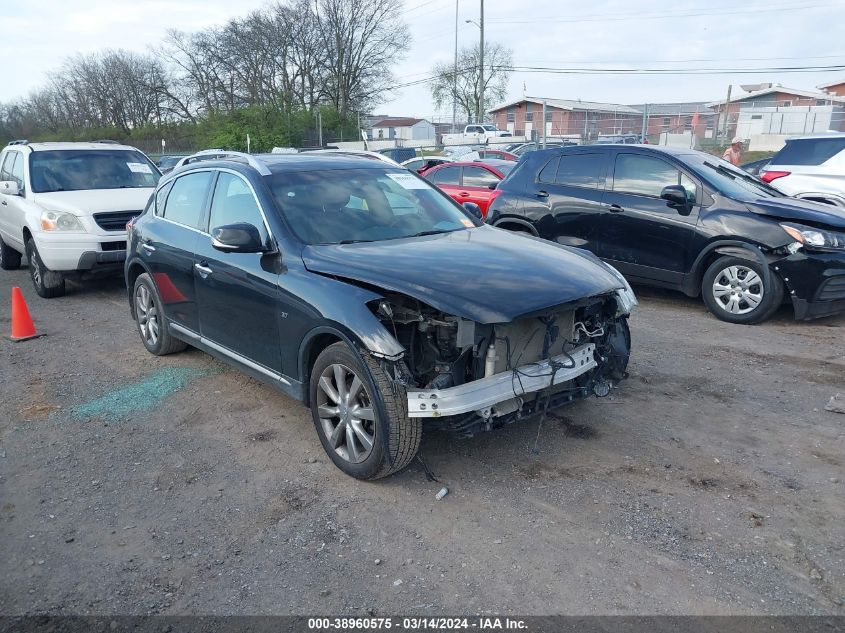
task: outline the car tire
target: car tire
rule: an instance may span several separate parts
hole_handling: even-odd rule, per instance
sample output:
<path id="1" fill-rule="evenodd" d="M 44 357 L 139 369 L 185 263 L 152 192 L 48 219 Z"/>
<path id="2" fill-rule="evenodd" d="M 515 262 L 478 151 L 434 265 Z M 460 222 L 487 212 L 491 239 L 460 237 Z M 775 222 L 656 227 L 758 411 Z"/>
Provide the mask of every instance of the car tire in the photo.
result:
<path id="1" fill-rule="evenodd" d="M 784 293 L 783 283 L 777 274 L 769 269 L 767 277 L 769 281 L 764 281 L 763 266 L 758 262 L 725 255 L 713 262 L 705 271 L 702 281 L 702 295 L 708 310 L 718 318 L 728 322 L 742 324 L 753 324 L 763 322 L 772 316 L 783 303 Z"/>
<path id="2" fill-rule="evenodd" d="M 345 343 L 336 343 L 326 348 L 318 357 L 312 369 L 309 384 L 309 400 L 314 424 L 324 449 L 336 466 L 346 474 L 358 479 L 369 480 L 385 477 L 403 470 L 417 454 L 422 432 L 422 419 L 408 417 L 405 389 L 397 388 L 386 372 L 373 359 L 363 359 Z"/>
<path id="3" fill-rule="evenodd" d="M 25 246 L 26 254 L 29 264 L 29 271 L 35 289 L 38 295 L 43 298 L 55 298 L 65 295 L 66 289 L 65 281 L 64 277 L 61 273 L 49 270 L 42 261 L 35 245 L 34 240 L 30 237 L 27 241 Z"/>
<path id="4" fill-rule="evenodd" d="M 132 299 L 133 303 L 133 311 L 141 340 L 148 352 L 157 356 L 163 356 L 184 350 L 188 345 L 171 334 L 168 327 L 168 322 L 159 293 L 150 275 L 145 272 L 137 277 L 133 289 Z"/>
<path id="5" fill-rule="evenodd" d="M 22 257 L 21 253 L 14 250 L 5 243 L 0 236 L 0 269 L 7 270 L 15 270 L 20 268 Z"/>

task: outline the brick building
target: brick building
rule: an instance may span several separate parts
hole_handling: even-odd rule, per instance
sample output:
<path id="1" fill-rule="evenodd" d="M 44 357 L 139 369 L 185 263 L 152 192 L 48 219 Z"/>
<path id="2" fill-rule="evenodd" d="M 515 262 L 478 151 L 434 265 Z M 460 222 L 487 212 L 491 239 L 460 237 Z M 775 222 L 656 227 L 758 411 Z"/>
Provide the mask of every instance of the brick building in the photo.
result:
<path id="1" fill-rule="evenodd" d="M 543 135 L 542 117 L 544 100 L 546 104 L 546 135 L 554 137 L 574 137 L 592 139 L 600 135 L 630 133 L 639 133 L 642 125 L 642 113 L 627 105 L 583 101 L 579 100 L 547 99 L 532 97 L 524 97 L 517 100 L 500 105 L 488 111 L 491 119 L 499 129 L 507 130 L 516 136 L 524 136 L 538 138 Z"/>
<path id="2" fill-rule="evenodd" d="M 845 97 L 845 78 L 817 86 L 819 89 L 828 94 L 836 96 Z"/>

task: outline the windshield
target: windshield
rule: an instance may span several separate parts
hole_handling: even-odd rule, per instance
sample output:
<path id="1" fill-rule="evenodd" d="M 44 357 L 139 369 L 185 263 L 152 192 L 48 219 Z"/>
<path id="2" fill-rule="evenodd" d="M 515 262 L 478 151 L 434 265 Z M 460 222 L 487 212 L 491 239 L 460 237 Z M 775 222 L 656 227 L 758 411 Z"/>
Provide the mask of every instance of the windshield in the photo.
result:
<path id="1" fill-rule="evenodd" d="M 497 131 L 497 127 L 494 125 L 490 124 L 486 124 L 482 126 L 486 131 Z"/>
<path id="2" fill-rule="evenodd" d="M 479 225 L 476 221 L 427 182 L 406 170 L 356 169 L 335 169 L 314 171 L 277 173 L 268 178 L 270 189 L 283 215 L 298 238 L 308 244 L 335 244 L 386 240 L 462 230 Z"/>
<path id="3" fill-rule="evenodd" d="M 50 151 L 35 151 L 30 154 L 30 178 L 33 192 L 40 193 L 64 191 L 94 190 L 128 188 L 154 188 L 158 182 L 160 174 L 153 164 L 140 152 L 128 150 L 52 150 Z"/>
<path id="4" fill-rule="evenodd" d="M 785 197 L 782 193 L 755 177 L 725 161 L 708 155 L 685 155 L 686 162 L 695 168 L 697 172 L 711 182 L 724 196 L 743 202 L 752 202 L 760 198 Z"/>

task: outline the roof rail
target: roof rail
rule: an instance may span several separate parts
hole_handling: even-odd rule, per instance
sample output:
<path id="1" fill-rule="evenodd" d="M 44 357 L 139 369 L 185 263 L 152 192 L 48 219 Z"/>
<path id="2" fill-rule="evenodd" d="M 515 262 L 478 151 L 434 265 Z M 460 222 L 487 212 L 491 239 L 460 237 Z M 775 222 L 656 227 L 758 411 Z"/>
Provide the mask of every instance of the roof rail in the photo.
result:
<path id="1" fill-rule="evenodd" d="M 401 166 L 398 162 L 383 154 L 376 152 L 367 150 L 347 149 L 324 149 L 320 149 L 312 150 L 308 153 L 331 154 L 342 156 L 355 156 L 365 158 L 375 159 L 393 166 Z"/>
<path id="2" fill-rule="evenodd" d="M 243 152 L 214 149 L 209 150 L 204 150 L 183 158 L 177 163 L 175 169 L 187 164 L 204 160 L 213 160 L 240 159 L 258 171 L 261 175 L 266 176 L 272 175 L 270 171 L 265 164 L 252 155 Z"/>
<path id="3" fill-rule="evenodd" d="M 16 140 L 10 141 L 7 145 L 7 146 L 18 145 L 28 145 L 29 141 L 24 139 L 20 139 L 22 140 Z"/>

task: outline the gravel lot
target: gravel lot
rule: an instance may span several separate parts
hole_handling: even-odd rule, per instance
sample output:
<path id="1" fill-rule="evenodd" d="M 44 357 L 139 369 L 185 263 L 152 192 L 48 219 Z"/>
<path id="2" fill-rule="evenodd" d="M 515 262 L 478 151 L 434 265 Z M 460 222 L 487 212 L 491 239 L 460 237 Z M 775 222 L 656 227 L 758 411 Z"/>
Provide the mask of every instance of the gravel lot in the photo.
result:
<path id="1" fill-rule="evenodd" d="M 845 415 L 823 410 L 833 393 L 845 391 L 845 316 L 797 324 L 786 309 L 766 325 L 748 327 L 725 324 L 707 315 L 698 300 L 638 287 L 641 304 L 631 321 L 634 347 L 629 379 L 608 398 L 588 400 L 558 411 L 539 428 L 536 419 L 463 441 L 435 431 L 424 436 L 421 453 L 441 484 L 427 481 L 419 463 L 394 478 L 366 484 L 343 476 L 323 453 L 305 407 L 195 350 L 161 359 L 146 354 L 130 319 L 122 282 L 116 279 L 71 286 L 67 298 L 39 300 L 24 269 L 0 273 L 0 329 L 8 336 L 10 286 L 21 285 L 43 338 L 16 344 L 0 338 L 0 612 L 7 614 L 425 614 L 460 613 L 585 614 L 845 614 L 845 440 Z M 442 484 L 451 491 L 444 500 L 434 500 Z"/>

